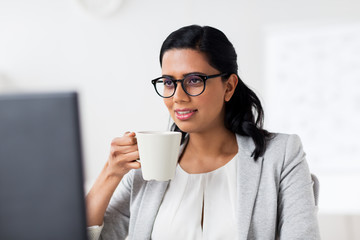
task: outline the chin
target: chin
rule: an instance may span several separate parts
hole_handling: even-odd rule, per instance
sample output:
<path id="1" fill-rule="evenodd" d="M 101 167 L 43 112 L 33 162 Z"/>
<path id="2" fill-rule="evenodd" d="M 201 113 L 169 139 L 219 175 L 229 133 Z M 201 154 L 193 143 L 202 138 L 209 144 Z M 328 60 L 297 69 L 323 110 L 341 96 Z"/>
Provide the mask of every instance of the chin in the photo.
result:
<path id="1" fill-rule="evenodd" d="M 193 123 L 181 122 L 180 123 L 176 122 L 175 123 L 179 129 L 183 132 L 190 133 L 199 132 L 199 128 L 198 126 L 194 126 L 194 124 Z"/>
<path id="2" fill-rule="evenodd" d="M 174 122 L 179 129 L 183 132 L 189 132 L 190 129 L 191 131 L 191 127 L 186 125 L 188 125 L 188 124 L 181 122 L 176 121 Z"/>

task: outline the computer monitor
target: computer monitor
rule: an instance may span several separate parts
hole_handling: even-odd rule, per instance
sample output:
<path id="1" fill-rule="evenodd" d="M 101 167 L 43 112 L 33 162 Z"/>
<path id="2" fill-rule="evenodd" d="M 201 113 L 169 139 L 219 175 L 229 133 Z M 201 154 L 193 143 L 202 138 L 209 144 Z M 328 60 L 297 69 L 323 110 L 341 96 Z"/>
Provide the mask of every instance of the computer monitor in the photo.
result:
<path id="1" fill-rule="evenodd" d="M 55 93 L 0 94 L 0 239 L 9 240 L 33 239 L 38 240 L 87 240 L 83 180 L 82 157 L 79 122 L 78 101 L 76 92 Z"/>

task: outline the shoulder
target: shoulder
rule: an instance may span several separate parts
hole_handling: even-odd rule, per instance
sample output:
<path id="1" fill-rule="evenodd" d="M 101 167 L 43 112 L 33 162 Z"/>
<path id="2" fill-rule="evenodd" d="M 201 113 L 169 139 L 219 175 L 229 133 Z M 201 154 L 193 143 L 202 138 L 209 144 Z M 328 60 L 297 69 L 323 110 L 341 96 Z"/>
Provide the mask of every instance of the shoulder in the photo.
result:
<path id="1" fill-rule="evenodd" d="M 264 163 L 274 165 L 285 166 L 293 162 L 295 165 L 297 161 L 301 161 L 305 155 L 303 149 L 301 140 L 299 136 L 295 134 L 272 133 L 267 142 L 266 146 L 266 150 L 262 158 L 264 159 Z M 251 138 L 237 135 L 237 139 L 239 147 L 239 151 L 242 151 L 243 153 L 251 155 L 251 154 L 255 147 L 255 145 Z"/>
<path id="2" fill-rule="evenodd" d="M 267 147 L 266 152 L 269 152 L 278 150 L 282 150 L 293 151 L 291 150 L 302 148 L 302 144 L 299 136 L 295 134 L 274 133 L 273 133 L 272 134 L 267 143 Z"/>
<path id="3" fill-rule="evenodd" d="M 305 155 L 300 137 L 296 134 L 292 134 L 274 133 L 272 137 L 267 144 L 267 148 L 264 155 L 264 164 L 276 165 L 284 171 L 287 169 L 291 169 L 295 167 L 302 162 L 305 162 Z"/>
<path id="4" fill-rule="evenodd" d="M 273 154 L 278 153 L 284 153 L 285 155 L 286 150 L 291 151 L 295 149 L 297 149 L 302 148 L 302 144 L 300 139 L 298 135 L 294 134 L 275 133 L 271 133 L 271 135 L 268 139 L 266 145 L 266 150 L 264 154 L 265 155 Z M 242 136 L 238 134 L 236 134 L 239 150 L 245 152 L 250 153 L 254 150 L 255 146 L 254 142 L 253 141 L 250 137 L 246 136 Z"/>

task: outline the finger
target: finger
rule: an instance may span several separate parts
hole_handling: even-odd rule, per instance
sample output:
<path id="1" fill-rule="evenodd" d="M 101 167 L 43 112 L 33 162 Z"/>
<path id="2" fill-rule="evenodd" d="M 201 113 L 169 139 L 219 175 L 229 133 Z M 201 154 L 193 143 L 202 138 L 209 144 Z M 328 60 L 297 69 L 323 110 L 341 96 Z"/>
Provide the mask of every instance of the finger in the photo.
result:
<path id="1" fill-rule="evenodd" d="M 141 168 L 141 163 L 136 161 L 132 162 L 130 162 L 128 163 L 128 167 L 132 169 L 137 169 Z"/>
<path id="2" fill-rule="evenodd" d="M 119 164 L 123 164 L 125 162 L 131 162 L 136 160 L 139 159 L 139 153 L 138 151 L 134 151 L 134 152 L 123 154 L 118 155 L 114 158 L 117 163 Z"/>
<path id="3" fill-rule="evenodd" d="M 129 136 L 134 137 L 136 136 L 135 132 L 131 132 L 130 131 Z"/>
<path id="4" fill-rule="evenodd" d="M 134 136 L 136 136 L 135 132 L 132 132 L 129 131 L 125 132 L 124 136 L 136 137 Z"/>
<path id="5" fill-rule="evenodd" d="M 134 161 L 139 159 L 139 151 L 133 151 L 135 152 L 131 152 L 129 153 L 123 154 L 122 158 L 126 161 L 130 161 L 128 162 Z"/>
<path id="6" fill-rule="evenodd" d="M 121 145 L 119 146 L 133 145 L 137 143 L 136 138 L 134 137 L 128 136 L 124 136 L 122 137 L 118 137 L 113 139 L 111 143 L 112 146 Z"/>
<path id="7" fill-rule="evenodd" d="M 135 145 L 117 146 L 119 145 L 113 146 L 112 146 L 110 151 L 111 155 L 115 156 L 119 154 L 124 154 L 133 152 L 138 151 L 138 147 L 135 143 Z"/>
<path id="8" fill-rule="evenodd" d="M 127 134 L 128 137 L 134 138 L 135 144 L 137 141 L 136 133 L 134 132 L 128 132 L 128 136 Z"/>

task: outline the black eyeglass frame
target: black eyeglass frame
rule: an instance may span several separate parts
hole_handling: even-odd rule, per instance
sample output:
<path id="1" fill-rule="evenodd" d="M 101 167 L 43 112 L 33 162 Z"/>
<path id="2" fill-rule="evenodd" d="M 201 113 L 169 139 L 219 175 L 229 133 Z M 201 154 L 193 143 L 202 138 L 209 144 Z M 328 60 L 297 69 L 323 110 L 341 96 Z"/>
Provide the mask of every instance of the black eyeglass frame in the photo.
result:
<path id="1" fill-rule="evenodd" d="M 182 88 L 187 95 L 192 96 L 198 96 L 202 94 L 205 90 L 206 86 L 206 81 L 209 79 L 218 77 L 222 77 L 228 75 L 227 73 L 220 73 L 218 74 L 210 75 L 194 74 L 190 74 L 186 76 L 182 79 L 173 79 L 170 77 L 165 76 L 159 77 L 155 79 L 151 80 L 151 82 L 153 85 L 157 94 L 161 97 L 164 98 L 168 98 L 172 97 L 175 93 L 177 88 L 177 83 L 180 82 L 182 87 Z M 184 84 L 184 80 L 190 76 L 196 76 L 201 78 L 204 82 L 204 87 L 202 91 L 198 94 L 193 95 L 188 93 L 185 88 Z M 172 94 L 170 96 L 166 97 L 162 96 L 158 91 L 156 87 L 156 84 L 159 79 L 163 79 L 161 78 L 167 78 L 173 82 L 174 84 L 174 90 Z"/>

